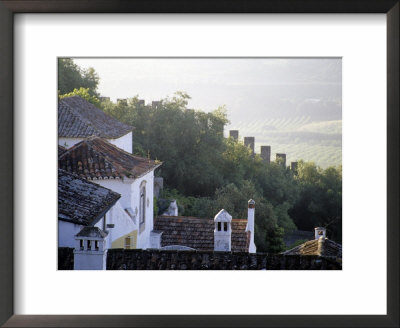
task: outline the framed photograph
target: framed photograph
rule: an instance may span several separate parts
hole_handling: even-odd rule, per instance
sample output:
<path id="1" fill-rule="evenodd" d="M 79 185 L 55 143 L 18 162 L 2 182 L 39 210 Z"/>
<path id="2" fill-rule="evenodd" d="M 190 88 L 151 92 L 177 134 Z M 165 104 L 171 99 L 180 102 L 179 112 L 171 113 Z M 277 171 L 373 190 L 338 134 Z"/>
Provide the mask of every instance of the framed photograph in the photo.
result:
<path id="1" fill-rule="evenodd" d="M 1 131 L 2 217 L 0 221 L 0 293 L 0 323 L 5 326 L 162 326 L 263 326 L 270 327 L 323 326 L 399 327 L 398 259 L 399 135 L 399 1 L 311 1 L 205 3 L 117 1 L 72 2 L 68 1 L 0 1 L 1 106 L 3 115 Z M 308 190 L 311 200 L 302 207 L 279 201 L 279 195 L 287 199 L 287 190 L 298 172 L 305 172 L 303 159 L 316 162 L 321 168 L 318 174 L 325 176 L 325 167 L 343 163 L 343 196 L 340 200 L 340 225 L 333 213 L 325 214 L 332 220 L 321 221 L 321 211 L 329 211 L 326 204 L 318 211 L 318 197 Z M 180 162 L 167 166 L 177 140 L 163 144 L 178 126 L 188 146 L 181 177 L 174 170 Z M 240 179 L 236 169 L 216 171 L 217 166 L 229 166 L 230 161 L 244 164 L 248 157 L 232 158 L 247 152 L 253 179 L 241 181 L 241 192 L 220 182 Z M 287 233 L 284 246 L 283 232 L 291 231 L 290 222 L 302 229 L 302 217 L 318 212 L 315 222 L 322 222 L 308 242 Z M 276 177 L 286 171 L 283 185 L 252 200 L 247 199 L 264 174 Z M 77 69 L 89 84 L 88 89 L 69 89 L 61 71 Z M 268 238 L 256 234 L 261 222 L 258 213 L 279 220 Z M 281 259 L 309 251 L 315 243 L 318 255 L 308 263 Z M 218 163 L 211 171 L 203 164 L 190 172 L 191 157 L 200 162 L 208 156 Z M 162 113 L 182 109 L 196 118 L 175 116 L 173 123 L 161 118 Z M 202 138 L 203 131 L 214 144 L 194 149 L 189 138 Z M 217 140 L 224 140 L 225 157 L 208 154 Z M 182 251 L 186 254 L 203 254 L 180 263 L 175 255 Z M 331 173 L 326 193 L 335 199 L 335 182 Z M 233 198 L 247 201 L 242 210 L 227 205 Z M 126 254 L 142 258 L 133 264 L 119 260 Z M 206 228 L 200 225 L 200 213 L 212 218 Z M 214 251 L 232 254 L 207 261 Z M 119 231 L 122 222 L 129 222 L 129 233 Z M 196 125 L 207 117 L 206 132 Z M 260 252 L 286 254 L 261 258 Z M 324 262 L 334 249 L 335 262 Z M 163 136 L 159 126 L 172 126 Z M 330 267 L 341 270 L 306 270 Z M 228 109 L 211 110 L 226 103 Z M 194 233 L 199 239 L 188 238 L 190 230 Z M 90 89 L 90 80 L 100 87 Z M 219 123 L 226 125 L 220 136 Z M 211 195 L 207 188 L 220 191 Z M 339 209 L 333 201 L 332 211 Z M 341 223 L 343 198 L 343 231 Z M 229 270 L 250 268 L 262 270 Z M 95 133 L 84 135 L 91 128 Z M 307 195 L 301 188 L 298 194 Z"/>

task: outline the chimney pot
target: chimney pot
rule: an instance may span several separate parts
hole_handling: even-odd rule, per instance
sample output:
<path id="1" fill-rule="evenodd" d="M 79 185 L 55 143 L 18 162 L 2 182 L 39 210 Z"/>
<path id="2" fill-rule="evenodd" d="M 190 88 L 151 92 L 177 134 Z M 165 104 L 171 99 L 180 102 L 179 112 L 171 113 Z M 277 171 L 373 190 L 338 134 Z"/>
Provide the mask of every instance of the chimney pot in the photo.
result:
<path id="1" fill-rule="evenodd" d="M 315 230 L 315 240 L 319 240 L 322 237 L 324 240 L 326 237 L 326 228 L 324 227 L 317 227 L 313 230 Z"/>
<path id="2" fill-rule="evenodd" d="M 215 227 L 214 234 L 214 251 L 231 251 L 231 231 L 232 233 L 231 225 L 232 217 L 226 210 L 222 209 L 214 218 Z"/>
<path id="3" fill-rule="evenodd" d="M 248 208 L 255 208 L 255 201 L 252 199 L 251 198 L 248 202 Z"/>
<path id="4" fill-rule="evenodd" d="M 251 198 L 248 202 L 248 220 L 246 228 L 246 232 L 250 232 L 249 252 L 250 253 L 256 253 L 256 247 L 254 241 L 255 221 L 255 201 Z"/>

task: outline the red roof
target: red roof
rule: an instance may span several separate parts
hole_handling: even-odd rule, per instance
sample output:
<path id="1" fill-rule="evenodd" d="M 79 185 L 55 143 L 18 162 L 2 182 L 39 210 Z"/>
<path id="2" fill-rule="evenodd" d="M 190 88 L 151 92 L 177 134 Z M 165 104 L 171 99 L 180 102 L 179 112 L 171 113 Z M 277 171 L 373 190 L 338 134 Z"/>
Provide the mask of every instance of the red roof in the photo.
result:
<path id="1" fill-rule="evenodd" d="M 204 218 L 177 216 L 159 216 L 154 218 L 154 229 L 158 231 L 162 231 L 161 244 L 162 247 L 167 246 L 178 245 L 185 246 L 199 250 L 214 250 L 214 230 L 215 226 L 213 218 Z M 245 231 L 247 223 L 247 219 L 232 219 L 231 251 L 236 252 L 248 252 L 249 242 L 250 237 L 249 233 Z"/>
<path id="2" fill-rule="evenodd" d="M 59 168 L 87 179 L 116 179 L 128 177 L 129 178 L 137 178 L 144 175 L 160 166 L 161 162 L 133 155 L 117 147 L 104 139 L 96 137 L 90 137 L 76 144 L 59 157 Z"/>

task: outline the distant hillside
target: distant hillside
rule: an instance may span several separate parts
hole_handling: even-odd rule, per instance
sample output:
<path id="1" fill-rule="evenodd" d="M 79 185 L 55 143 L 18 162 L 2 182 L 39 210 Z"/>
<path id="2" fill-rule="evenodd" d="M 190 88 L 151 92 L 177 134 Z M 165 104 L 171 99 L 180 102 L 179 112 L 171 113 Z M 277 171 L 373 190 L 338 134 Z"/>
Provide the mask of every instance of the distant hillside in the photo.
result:
<path id="1" fill-rule="evenodd" d="M 275 153 L 287 153 L 287 164 L 289 165 L 291 161 L 296 161 L 301 159 L 307 161 L 312 161 L 324 168 L 331 166 L 336 166 L 342 163 L 342 120 L 326 121 L 311 121 L 311 116 L 298 116 L 290 118 L 280 118 L 250 121 L 246 120 L 231 123 L 226 129 L 225 134 L 229 135 L 229 130 L 234 129 L 239 130 L 239 134 L 241 139 L 245 136 L 254 136 L 256 143 L 256 153 L 260 153 L 260 145 L 271 145 L 271 160 L 275 160 Z"/>

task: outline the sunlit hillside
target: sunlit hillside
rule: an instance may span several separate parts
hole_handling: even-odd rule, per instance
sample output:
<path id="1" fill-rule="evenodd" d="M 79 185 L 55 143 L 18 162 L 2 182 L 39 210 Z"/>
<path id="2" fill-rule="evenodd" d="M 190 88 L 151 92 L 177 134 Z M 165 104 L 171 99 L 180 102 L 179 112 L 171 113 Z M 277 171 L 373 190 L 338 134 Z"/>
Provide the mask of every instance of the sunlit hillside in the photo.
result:
<path id="1" fill-rule="evenodd" d="M 310 116 L 299 116 L 287 119 L 283 118 L 277 119 L 269 119 L 254 121 L 245 121 L 231 122 L 225 132 L 226 137 L 231 129 L 239 130 L 240 139 L 246 136 L 255 136 L 256 153 L 260 153 L 260 145 L 271 145 L 271 160 L 275 160 L 275 153 L 286 153 L 287 157 L 287 164 L 290 165 L 290 162 L 299 160 L 312 161 L 324 168 L 331 166 L 336 166 L 342 163 L 342 120 L 312 122 Z"/>

